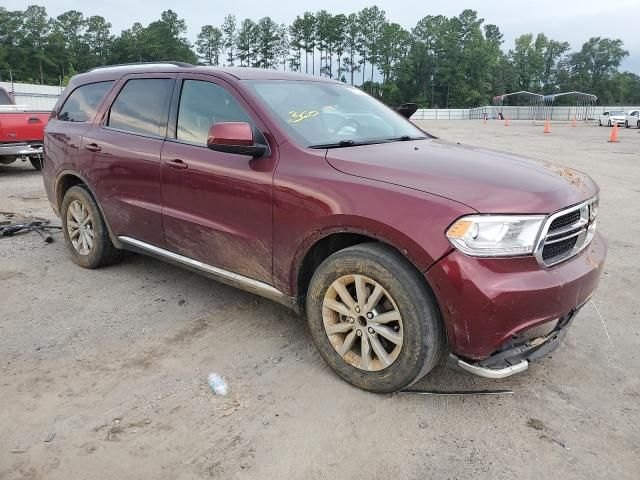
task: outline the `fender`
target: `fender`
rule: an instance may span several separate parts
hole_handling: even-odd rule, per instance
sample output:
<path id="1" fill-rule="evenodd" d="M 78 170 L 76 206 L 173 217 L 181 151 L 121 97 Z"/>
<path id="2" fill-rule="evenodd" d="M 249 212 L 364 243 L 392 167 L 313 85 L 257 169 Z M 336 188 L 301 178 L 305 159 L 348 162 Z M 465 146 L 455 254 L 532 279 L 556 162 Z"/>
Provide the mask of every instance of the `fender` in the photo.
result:
<path id="1" fill-rule="evenodd" d="M 298 293 L 297 289 L 298 275 L 304 259 L 306 255 L 314 245 L 323 239 L 335 233 L 351 233 L 366 236 L 395 248 L 420 272 L 426 271 L 438 260 L 451 251 L 452 247 L 442 252 L 427 252 L 415 241 L 403 233 L 385 224 L 369 218 L 347 215 L 334 215 L 323 218 L 321 224 L 313 226 L 302 238 L 296 251 L 291 264 L 289 278 L 289 284 L 292 292 Z"/>

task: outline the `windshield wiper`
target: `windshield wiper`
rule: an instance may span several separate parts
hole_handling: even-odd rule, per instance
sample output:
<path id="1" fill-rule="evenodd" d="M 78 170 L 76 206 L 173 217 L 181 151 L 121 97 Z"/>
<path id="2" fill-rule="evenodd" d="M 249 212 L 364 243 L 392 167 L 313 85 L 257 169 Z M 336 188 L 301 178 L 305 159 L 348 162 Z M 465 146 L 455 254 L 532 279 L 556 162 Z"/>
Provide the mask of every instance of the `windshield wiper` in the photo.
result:
<path id="1" fill-rule="evenodd" d="M 399 137 L 385 139 L 388 141 L 402 141 L 421 140 L 428 138 L 426 137 L 413 137 L 408 135 L 404 135 Z"/>
<path id="2" fill-rule="evenodd" d="M 341 148 L 382 143 L 385 143 L 389 140 L 381 139 L 376 140 L 364 141 L 347 140 L 343 140 L 335 143 L 331 143 L 312 145 L 308 148 L 319 149 L 324 149 Z"/>

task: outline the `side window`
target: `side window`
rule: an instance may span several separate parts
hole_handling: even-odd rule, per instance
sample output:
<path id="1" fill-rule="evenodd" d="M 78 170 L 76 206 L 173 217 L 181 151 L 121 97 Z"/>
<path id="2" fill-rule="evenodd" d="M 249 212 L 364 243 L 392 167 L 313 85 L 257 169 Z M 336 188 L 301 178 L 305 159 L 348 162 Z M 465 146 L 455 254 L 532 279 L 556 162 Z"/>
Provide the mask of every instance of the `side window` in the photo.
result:
<path id="1" fill-rule="evenodd" d="M 247 122 L 253 125 L 251 118 L 232 96 L 223 88 L 210 82 L 194 80 L 185 80 L 183 84 L 179 106 L 177 124 L 177 139 L 185 141 L 206 145 L 209 128 L 212 124 L 220 122 Z M 262 135 L 258 132 L 258 138 Z"/>
<path id="2" fill-rule="evenodd" d="M 114 82 L 112 81 L 104 81 L 80 86 L 71 93 L 65 102 L 58 115 L 58 120 L 73 122 L 86 122 L 92 120 L 106 94 L 111 88 Z"/>
<path id="3" fill-rule="evenodd" d="M 609 112 L 604 112 L 603 114 L 604 116 L 608 116 L 609 114 Z"/>
<path id="4" fill-rule="evenodd" d="M 112 128 L 134 133 L 157 136 L 164 136 L 164 128 L 166 121 L 167 107 L 170 97 L 174 79 L 155 79 L 134 79 L 127 82 L 119 93 L 110 109 L 107 125 Z"/>

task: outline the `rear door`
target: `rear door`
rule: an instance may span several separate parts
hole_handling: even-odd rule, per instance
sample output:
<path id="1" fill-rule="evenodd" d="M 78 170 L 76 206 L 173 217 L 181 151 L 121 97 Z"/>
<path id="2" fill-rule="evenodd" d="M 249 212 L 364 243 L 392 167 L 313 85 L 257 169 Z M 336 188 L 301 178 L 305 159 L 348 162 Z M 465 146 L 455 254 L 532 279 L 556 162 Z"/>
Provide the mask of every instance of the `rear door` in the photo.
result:
<path id="1" fill-rule="evenodd" d="M 168 110 L 175 79 L 175 74 L 131 74 L 122 78 L 103 107 L 99 119 L 85 134 L 82 140 L 82 149 L 92 156 L 87 173 L 90 182 L 96 192 L 105 215 L 113 233 L 119 236 L 127 236 L 160 247 L 165 246 L 161 215 L 160 174 L 160 155 L 166 134 Z"/>
<path id="2" fill-rule="evenodd" d="M 177 253 L 232 272 L 269 283 L 272 279 L 272 181 L 277 159 L 274 142 L 270 142 L 271 150 L 269 154 L 255 159 L 249 156 L 212 151 L 205 146 L 209 127 L 215 122 L 249 122 L 261 142 L 268 143 L 263 136 L 266 129 L 246 102 L 231 86 L 210 76 L 184 74 L 179 77 L 174 96 L 168 137 L 162 152 L 162 181 L 163 221 L 167 247 Z"/>

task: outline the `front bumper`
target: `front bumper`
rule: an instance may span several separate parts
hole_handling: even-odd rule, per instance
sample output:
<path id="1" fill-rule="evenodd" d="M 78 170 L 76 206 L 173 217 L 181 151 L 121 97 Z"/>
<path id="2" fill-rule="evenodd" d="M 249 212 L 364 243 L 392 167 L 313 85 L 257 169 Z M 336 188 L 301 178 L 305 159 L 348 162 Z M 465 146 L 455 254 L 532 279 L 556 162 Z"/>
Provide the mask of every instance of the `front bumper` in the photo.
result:
<path id="1" fill-rule="evenodd" d="M 497 379 L 504 378 L 523 371 L 527 369 L 530 362 L 538 360 L 547 356 L 556 349 L 566 334 L 580 307 L 578 307 L 563 318 L 559 319 L 553 330 L 545 335 L 525 340 L 514 339 L 503 346 L 500 350 L 489 357 L 479 362 L 468 362 L 452 354 L 449 358 L 449 365 L 485 378 Z"/>
<path id="2" fill-rule="evenodd" d="M 17 144 L 10 144 L 0 145 L 0 156 L 21 156 L 42 155 L 42 144 L 15 143 Z"/>
<path id="3" fill-rule="evenodd" d="M 574 312 L 592 296 L 597 287 L 606 255 L 606 241 L 597 231 L 595 237 L 587 248 L 570 259 L 548 268 L 541 267 L 534 257 L 520 257 L 495 259 L 471 257 L 454 250 L 426 272 L 426 277 L 433 290 L 441 309 L 451 351 L 457 357 L 472 365 L 489 358 L 535 327 L 564 318 Z"/>

